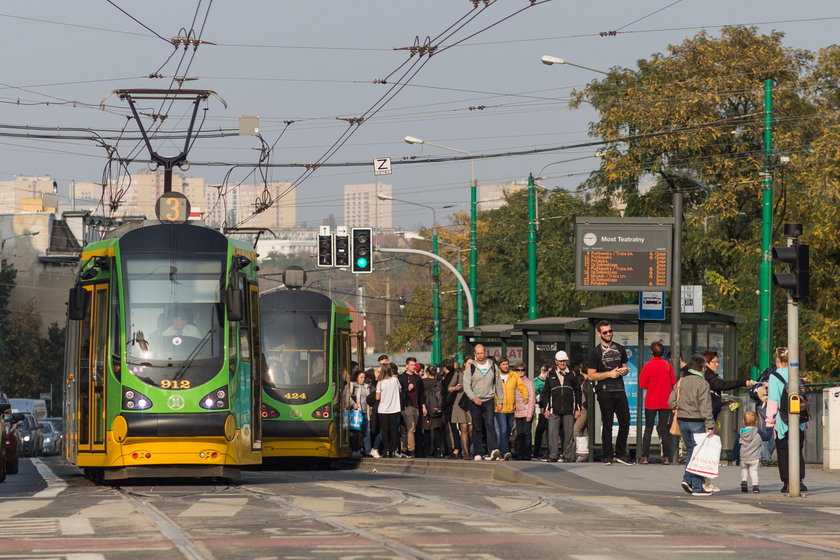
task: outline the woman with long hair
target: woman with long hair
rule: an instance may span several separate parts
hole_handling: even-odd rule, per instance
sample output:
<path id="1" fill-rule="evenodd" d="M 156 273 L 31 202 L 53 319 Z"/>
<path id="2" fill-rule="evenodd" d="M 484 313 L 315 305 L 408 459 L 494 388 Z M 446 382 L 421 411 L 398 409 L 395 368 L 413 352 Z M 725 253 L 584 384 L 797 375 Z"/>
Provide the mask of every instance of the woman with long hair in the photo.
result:
<path id="1" fill-rule="evenodd" d="M 383 439 L 384 457 L 394 457 L 399 441 L 399 419 L 401 411 L 400 384 L 390 365 L 381 366 L 380 379 L 376 388 L 376 399 L 379 403 L 378 410 L 380 429 Z"/>

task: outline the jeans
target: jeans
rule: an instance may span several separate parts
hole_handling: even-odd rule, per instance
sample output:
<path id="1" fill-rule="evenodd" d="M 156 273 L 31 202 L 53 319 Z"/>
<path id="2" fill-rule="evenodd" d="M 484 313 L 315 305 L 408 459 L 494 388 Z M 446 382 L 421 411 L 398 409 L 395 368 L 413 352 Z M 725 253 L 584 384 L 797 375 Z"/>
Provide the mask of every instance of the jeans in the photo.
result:
<path id="1" fill-rule="evenodd" d="M 495 410 L 494 398 L 482 401 L 481 405 L 476 405 L 471 399 L 469 403 L 469 410 L 472 418 L 474 438 L 473 446 L 475 455 L 487 455 L 490 451 L 498 449 L 498 444 L 494 418 L 495 414 Z"/>
<path id="2" fill-rule="evenodd" d="M 392 456 L 396 450 L 399 440 L 399 430 L 398 426 L 400 414 L 398 411 L 394 413 L 379 413 L 380 425 L 384 449 L 386 456 Z"/>
<path id="3" fill-rule="evenodd" d="M 628 401 L 624 391 L 599 391 L 597 395 L 602 419 L 602 434 L 603 460 L 611 460 L 614 456 L 623 459 L 627 457 L 626 450 L 630 421 L 630 414 Z M 613 454 L 612 436 L 614 415 L 618 422 L 619 428 L 615 444 L 615 453 Z"/>
<path id="4" fill-rule="evenodd" d="M 495 415 L 495 428 L 498 436 L 499 448 L 501 454 L 504 455 L 506 453 L 510 452 L 509 440 L 513 425 L 514 417 L 513 413 L 501 413 L 497 412 Z"/>
<path id="5" fill-rule="evenodd" d="M 757 425 L 760 432 L 765 437 L 770 438 L 766 441 L 763 441 L 761 451 L 761 460 L 769 463 L 772 459 L 773 452 L 776 448 L 775 440 L 773 430 L 772 428 L 766 428 L 766 408 L 761 406 L 756 406 L 756 412 L 758 416 L 758 420 Z"/>
<path id="6" fill-rule="evenodd" d="M 686 469 L 691 459 L 692 453 L 695 447 L 694 434 L 706 432 L 705 422 L 689 422 L 678 420 L 682 437 L 686 447 Z M 693 492 L 703 492 L 702 485 L 705 479 L 698 475 L 691 473 L 686 470 L 683 477 L 683 481 L 688 483 L 691 487 Z"/>
<path id="7" fill-rule="evenodd" d="M 518 455 L 520 460 L 530 460 L 532 457 L 532 444 L 531 440 L 532 428 L 532 421 L 527 421 L 525 417 L 515 418 L 517 434 Z"/>
<path id="8" fill-rule="evenodd" d="M 643 442 L 642 457 L 649 457 L 651 439 L 655 420 L 658 415 L 658 421 L 656 424 L 657 432 L 661 442 L 661 458 L 672 458 L 673 443 L 673 436 L 669 433 L 670 422 L 672 411 L 669 409 L 645 409 L 645 425 L 643 437 Z"/>
<path id="9" fill-rule="evenodd" d="M 562 456 L 569 462 L 574 462 L 576 451 L 573 429 L 575 420 L 574 414 L 568 414 L 558 415 L 553 412 L 548 420 L 549 424 L 548 432 L 549 438 L 549 460 L 556 459 Z M 559 445 L 562 440 L 562 447 Z M 561 427 L 562 429 L 562 439 L 561 436 Z"/>
<path id="10" fill-rule="evenodd" d="M 543 436 L 548 429 L 548 421 L 542 413 L 537 415 L 537 423 L 534 438 L 533 454 L 538 457 L 542 456 L 542 448 Z"/>

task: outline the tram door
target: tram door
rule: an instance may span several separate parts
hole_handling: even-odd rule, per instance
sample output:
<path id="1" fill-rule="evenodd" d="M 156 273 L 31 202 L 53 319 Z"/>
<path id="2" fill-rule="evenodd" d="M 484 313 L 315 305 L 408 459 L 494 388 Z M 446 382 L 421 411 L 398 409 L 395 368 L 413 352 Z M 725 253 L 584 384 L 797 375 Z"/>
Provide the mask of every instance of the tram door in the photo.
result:
<path id="1" fill-rule="evenodd" d="M 340 441 L 340 447 L 349 447 L 350 443 L 349 416 L 349 411 L 351 407 L 351 400 L 350 389 L 348 385 L 352 372 L 350 368 L 351 356 L 351 333 L 347 330 L 342 329 L 338 331 L 337 365 L 336 370 L 338 374 L 338 392 L 341 414 L 337 417 L 341 418 Z"/>
<path id="2" fill-rule="evenodd" d="M 78 376 L 78 452 L 105 451 L 105 391 L 108 321 L 109 310 L 108 301 L 108 284 L 85 286 L 89 294 L 90 308 L 80 326 L 80 344 Z"/>

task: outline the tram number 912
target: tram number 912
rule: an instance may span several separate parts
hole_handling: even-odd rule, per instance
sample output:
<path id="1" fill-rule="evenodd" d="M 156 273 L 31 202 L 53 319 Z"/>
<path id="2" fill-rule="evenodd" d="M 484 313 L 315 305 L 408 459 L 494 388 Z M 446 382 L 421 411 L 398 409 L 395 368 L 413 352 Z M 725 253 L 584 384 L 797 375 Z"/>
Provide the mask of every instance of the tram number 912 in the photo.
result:
<path id="1" fill-rule="evenodd" d="M 171 380 L 165 379 L 160 382 L 160 387 L 164 389 L 190 389 L 190 380 Z"/>

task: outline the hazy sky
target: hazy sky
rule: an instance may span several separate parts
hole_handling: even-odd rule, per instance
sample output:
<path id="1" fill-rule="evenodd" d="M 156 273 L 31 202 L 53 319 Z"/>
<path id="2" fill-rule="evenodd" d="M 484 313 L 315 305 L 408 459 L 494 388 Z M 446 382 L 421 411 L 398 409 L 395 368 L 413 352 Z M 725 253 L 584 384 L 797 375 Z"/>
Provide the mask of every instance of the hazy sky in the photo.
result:
<path id="1" fill-rule="evenodd" d="M 121 156 L 148 157 L 144 146 L 137 146 L 137 123 L 127 121 L 128 107 L 113 96 L 104 111 L 97 106 L 112 89 L 169 88 L 173 75 L 195 78 L 183 87 L 215 90 L 229 105 L 210 100 L 202 130 L 236 129 L 239 115 L 260 115 L 262 137 L 274 147 L 271 163 L 317 162 L 348 128 L 343 118 L 361 117 L 387 93 L 396 94 L 329 159 L 330 163 L 370 161 L 377 157 L 452 156 L 451 152 L 403 143 L 407 134 L 478 154 L 561 146 L 587 141 L 588 123 L 598 117 L 591 110 L 568 110 L 568 94 L 600 75 L 576 67 L 542 65 L 539 58 L 546 53 L 595 69 L 629 66 L 703 29 L 716 36 L 721 25 L 756 24 L 763 33 L 775 29 L 786 33 L 786 45 L 815 51 L 836 41 L 840 7 L 832 1 L 793 2 L 777 0 L 665 0 L 582 2 L 548 1 L 516 13 L 530 4 L 527 0 L 499 0 L 482 11 L 468 0 L 240 1 L 104 1 L 7 0 L 0 9 L 0 48 L 4 54 L 0 84 L 0 134 L 21 133 L 20 126 L 93 128 L 106 136 L 126 131 L 116 147 Z M 70 181 L 100 181 L 107 162 L 105 149 L 88 140 L 41 140 L 0 136 L 0 181 L 19 175 L 53 175 L 65 190 Z M 470 162 L 394 166 L 394 174 L 380 179 L 393 185 L 395 197 L 436 206 L 441 223 L 449 211 L 440 207 L 469 201 Z M 297 187 L 298 219 L 316 223 L 332 212 L 341 220 L 343 184 L 374 182 L 372 166 L 321 168 Z M 577 149 L 537 155 L 479 160 L 474 164 L 479 183 L 521 180 L 550 162 L 592 156 L 595 149 Z M 257 162 L 260 142 L 252 136 L 198 139 L 190 155 L 191 162 Z M 594 156 L 550 167 L 544 186 L 574 188 L 597 163 Z M 396 205 L 395 224 L 408 227 L 430 222 L 430 214 L 416 207 Z M 178 51 L 166 40 L 192 28 L 202 40 L 215 43 Z M 231 167 L 207 167 L 196 163 L 185 173 L 219 183 Z M 422 44 L 428 36 L 439 50 L 433 57 L 409 57 L 407 51 L 394 49 L 413 45 L 417 36 Z M 175 103 L 162 129 L 185 129 L 188 103 Z M 302 169 L 274 168 L 268 175 L 273 181 L 296 181 Z M 154 145 L 166 156 L 181 148 L 165 141 Z M 393 89 L 393 82 L 409 69 L 405 87 Z M 235 169 L 229 181 L 241 181 L 249 170 Z M 128 167 L 132 173 L 146 167 L 138 163 Z"/>

